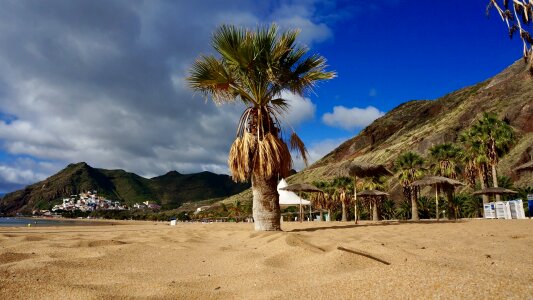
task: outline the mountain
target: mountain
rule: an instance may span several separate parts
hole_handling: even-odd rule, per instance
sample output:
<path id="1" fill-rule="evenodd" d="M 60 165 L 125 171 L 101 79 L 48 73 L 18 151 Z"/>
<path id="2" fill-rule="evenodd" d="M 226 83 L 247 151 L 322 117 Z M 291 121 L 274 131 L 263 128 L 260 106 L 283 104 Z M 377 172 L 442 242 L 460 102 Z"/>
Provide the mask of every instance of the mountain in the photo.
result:
<path id="1" fill-rule="evenodd" d="M 110 170 L 93 168 L 82 161 L 81 163 L 71 164 L 56 174 L 40 182 L 30 185 L 23 189 L 5 195 L 0 202 L 0 213 L 7 213 L 35 208 L 44 208 L 65 197 L 82 192 L 95 190 L 100 194 L 110 199 L 123 201 L 130 204 L 146 201 L 155 201 L 161 204 L 166 208 L 174 208 L 185 202 L 227 197 L 247 189 L 250 185 L 234 183 L 229 176 L 205 172 L 193 174 L 181 174 L 176 171 L 171 171 L 164 175 L 148 179 L 122 170 Z"/>
<path id="2" fill-rule="evenodd" d="M 427 157 L 427 150 L 434 145 L 447 142 L 456 143 L 460 133 L 466 129 L 485 112 L 493 112 L 506 121 L 516 130 L 518 138 L 512 150 L 502 158 L 498 166 L 499 174 L 512 177 L 516 186 L 533 185 L 533 174 L 516 174 L 513 169 L 533 158 L 533 78 L 528 73 L 522 59 L 492 78 L 478 84 L 455 91 L 436 100 L 416 100 L 403 103 L 372 123 L 356 136 L 348 140 L 306 169 L 289 178 L 290 183 L 307 182 L 330 179 L 343 161 L 350 160 L 387 165 L 392 168 L 394 160 L 404 151 L 413 151 Z M 246 191 L 225 201 L 230 201 L 251 199 L 251 191 Z M 396 197 L 401 197 L 398 183 L 393 177 L 389 183 Z"/>

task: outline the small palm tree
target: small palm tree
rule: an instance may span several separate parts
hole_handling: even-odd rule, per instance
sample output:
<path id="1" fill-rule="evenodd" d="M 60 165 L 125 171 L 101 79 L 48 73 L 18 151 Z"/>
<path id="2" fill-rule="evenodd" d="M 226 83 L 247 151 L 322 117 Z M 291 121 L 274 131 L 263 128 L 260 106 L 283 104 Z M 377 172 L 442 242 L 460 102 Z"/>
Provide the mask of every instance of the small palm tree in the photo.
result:
<path id="1" fill-rule="evenodd" d="M 480 188 L 483 189 L 488 186 L 489 171 L 488 163 L 488 159 L 479 142 L 474 132 L 468 130 L 459 135 L 459 140 L 463 148 L 462 149 L 460 155 L 460 159 L 463 163 L 465 167 L 464 174 L 466 180 L 471 187 L 476 187 L 476 176 L 479 180 Z M 487 204 L 489 201 L 488 195 L 482 195 L 483 204 Z"/>
<path id="2" fill-rule="evenodd" d="M 242 205 L 241 201 L 237 201 L 239 200 L 235 201 L 234 205 L 229 208 L 229 216 L 235 218 L 235 222 L 239 222 L 245 214 L 244 206 Z"/>
<path id="3" fill-rule="evenodd" d="M 348 191 L 353 189 L 352 179 L 348 177 L 338 177 L 333 180 L 333 185 L 335 188 L 342 206 L 342 221 L 345 222 L 347 221 L 346 207 L 350 204 L 350 197 L 346 196 Z"/>
<path id="4" fill-rule="evenodd" d="M 443 144 L 439 144 L 432 147 L 429 150 L 431 164 L 430 169 L 434 175 L 446 177 L 456 179 L 460 171 L 457 161 L 459 160 L 460 149 L 453 144 L 449 143 L 445 143 Z"/>
<path id="5" fill-rule="evenodd" d="M 525 201 L 527 201 L 527 195 L 532 194 L 533 194 L 533 186 L 529 186 L 525 187 L 521 187 L 517 189 L 518 193 L 518 197 L 521 199 Z"/>
<path id="6" fill-rule="evenodd" d="M 279 33 L 276 25 L 254 30 L 224 25 L 215 32 L 212 39 L 212 44 L 220 57 L 210 55 L 201 57 L 193 64 L 188 81 L 192 89 L 202 93 L 218 104 L 239 101 L 247 106 L 239 121 L 236 138 L 231 147 L 228 161 L 231 174 L 235 181 L 242 182 L 251 180 L 253 193 L 253 214 L 256 230 L 280 230 L 280 219 L 279 196 L 276 189 L 278 175 L 285 178 L 291 169 L 291 154 L 289 148 L 299 152 L 303 159 L 307 163 L 306 149 L 300 138 L 293 132 L 288 140 L 284 139 L 280 118 L 289 105 L 288 101 L 282 97 L 282 92 L 287 91 L 300 95 L 312 89 L 316 82 L 333 78 L 335 73 L 325 71 L 327 61 L 319 55 L 308 55 L 308 48 L 295 44 L 299 31 L 291 30 Z"/>
<path id="7" fill-rule="evenodd" d="M 316 193 L 314 194 L 316 206 L 321 209 L 320 214 L 320 220 L 323 221 L 323 214 L 322 210 L 327 210 L 330 221 L 331 219 L 331 210 L 336 206 L 335 200 L 333 196 L 335 192 L 335 188 L 331 182 L 322 181 L 312 182 L 315 186 L 323 191 L 323 193 Z"/>
<path id="8" fill-rule="evenodd" d="M 396 217 L 401 220 L 406 220 L 410 218 L 412 218 L 412 210 L 411 205 L 409 202 L 409 200 L 403 200 L 405 201 L 401 201 L 396 207 L 395 212 Z"/>
<path id="9" fill-rule="evenodd" d="M 384 175 L 380 177 L 368 177 L 363 180 L 363 188 L 370 190 L 386 190 L 386 185 L 387 179 Z M 376 197 L 370 197 L 368 201 L 370 205 L 369 209 L 372 216 L 372 221 L 378 221 L 379 217 L 380 199 Z"/>
<path id="10" fill-rule="evenodd" d="M 393 201 L 395 200 L 389 199 L 388 198 L 383 201 L 382 206 L 381 213 L 382 219 L 389 220 L 394 219 L 396 216 L 395 209 L 396 211 L 396 203 Z"/>
<path id="11" fill-rule="evenodd" d="M 395 163 L 396 170 L 398 171 L 398 177 L 403 187 L 405 199 L 411 200 L 411 211 L 412 209 L 411 218 L 413 220 L 419 220 L 417 204 L 417 194 L 418 188 L 412 185 L 413 182 L 423 177 L 424 171 L 423 166 L 424 162 L 423 158 L 419 155 L 413 152 L 406 152 L 398 157 Z"/>

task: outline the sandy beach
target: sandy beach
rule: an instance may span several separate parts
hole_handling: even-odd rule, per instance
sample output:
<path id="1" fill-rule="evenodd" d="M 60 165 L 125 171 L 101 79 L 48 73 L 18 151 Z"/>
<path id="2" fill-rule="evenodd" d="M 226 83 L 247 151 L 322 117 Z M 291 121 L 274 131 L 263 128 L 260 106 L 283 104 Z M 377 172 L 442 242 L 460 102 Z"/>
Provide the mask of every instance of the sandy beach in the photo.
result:
<path id="1" fill-rule="evenodd" d="M 253 231 L 253 225 L 244 223 L 179 224 L 173 228 L 165 223 L 132 222 L 114 226 L 74 226 L 27 228 L 0 228 L 0 299 L 87 298 L 260 298 L 386 298 L 530 298 L 533 293 L 533 220 L 467 220 L 455 222 L 385 223 L 364 223 L 357 225 L 335 222 L 283 223 L 284 232 L 258 233 Z"/>

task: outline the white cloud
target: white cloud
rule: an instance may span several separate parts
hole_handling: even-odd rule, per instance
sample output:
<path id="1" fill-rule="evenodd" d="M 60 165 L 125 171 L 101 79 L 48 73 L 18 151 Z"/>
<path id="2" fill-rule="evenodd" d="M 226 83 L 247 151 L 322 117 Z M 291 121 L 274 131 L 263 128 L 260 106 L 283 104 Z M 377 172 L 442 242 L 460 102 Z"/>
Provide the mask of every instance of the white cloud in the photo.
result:
<path id="1" fill-rule="evenodd" d="M 289 106 L 287 113 L 284 116 L 284 120 L 292 126 L 296 127 L 307 120 L 313 119 L 315 114 L 316 109 L 316 105 L 309 98 L 300 96 L 289 92 L 282 92 L 281 98 L 286 99 Z"/>
<path id="2" fill-rule="evenodd" d="M 347 108 L 343 106 L 335 106 L 332 113 L 325 113 L 322 117 L 322 121 L 327 125 L 332 127 L 336 127 L 348 130 L 364 127 L 368 125 L 378 118 L 384 115 L 384 112 L 380 111 L 376 108 L 372 106 L 369 106 L 365 108 Z"/>
<path id="3" fill-rule="evenodd" d="M 45 162 L 40 162 L 27 158 L 18 158 L 7 164 L 5 163 L 0 164 L 0 192 L 21 188 L 27 185 L 37 182 L 46 178 L 51 173 L 57 172 L 59 170 L 63 167 L 53 163 Z"/>
<path id="4" fill-rule="evenodd" d="M 336 148 L 350 137 L 345 138 L 331 139 L 327 139 L 320 141 L 312 143 L 309 145 L 307 145 L 309 156 L 309 165 L 317 161 Z M 297 158 L 294 154 L 294 168 L 298 171 L 302 170 L 306 166 L 301 158 Z"/>

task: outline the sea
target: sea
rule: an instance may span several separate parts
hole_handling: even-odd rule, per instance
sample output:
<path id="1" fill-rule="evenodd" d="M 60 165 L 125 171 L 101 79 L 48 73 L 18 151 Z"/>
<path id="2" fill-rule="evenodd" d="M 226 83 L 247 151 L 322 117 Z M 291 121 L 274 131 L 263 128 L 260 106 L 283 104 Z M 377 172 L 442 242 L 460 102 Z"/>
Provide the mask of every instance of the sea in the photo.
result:
<path id="1" fill-rule="evenodd" d="M 47 219 L 26 218 L 18 217 L 0 217 L 0 227 L 35 227 L 58 226 L 72 226 L 95 225 L 103 225 L 102 223 L 98 222 L 83 221 L 69 220 Z"/>

